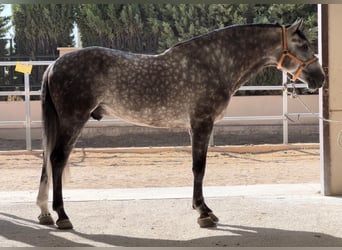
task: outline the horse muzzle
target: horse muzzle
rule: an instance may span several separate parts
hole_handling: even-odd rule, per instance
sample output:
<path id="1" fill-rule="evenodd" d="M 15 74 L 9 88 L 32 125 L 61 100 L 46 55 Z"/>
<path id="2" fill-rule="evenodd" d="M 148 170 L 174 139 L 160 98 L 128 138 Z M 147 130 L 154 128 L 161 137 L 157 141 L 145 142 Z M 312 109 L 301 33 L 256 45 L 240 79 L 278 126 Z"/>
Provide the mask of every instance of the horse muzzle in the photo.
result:
<path id="1" fill-rule="evenodd" d="M 312 65 L 312 67 L 308 67 L 307 69 L 304 69 L 302 73 L 299 77 L 299 79 L 308 84 L 308 88 L 312 90 L 315 90 L 320 88 L 324 85 L 325 81 L 325 75 L 321 66 L 317 63 L 318 65 L 316 66 Z"/>

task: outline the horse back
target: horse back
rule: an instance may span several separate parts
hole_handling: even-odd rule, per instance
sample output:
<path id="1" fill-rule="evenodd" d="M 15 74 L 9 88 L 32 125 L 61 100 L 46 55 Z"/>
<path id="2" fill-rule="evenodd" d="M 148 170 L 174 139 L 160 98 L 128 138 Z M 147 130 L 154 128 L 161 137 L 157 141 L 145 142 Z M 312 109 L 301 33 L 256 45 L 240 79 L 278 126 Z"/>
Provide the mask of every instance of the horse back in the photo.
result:
<path id="1" fill-rule="evenodd" d="M 141 125 L 160 127 L 188 127 L 191 116 L 198 108 L 200 102 L 203 107 L 209 108 L 204 102 L 214 101 L 215 92 L 223 92 L 219 90 L 215 90 L 214 86 L 209 86 L 211 76 L 204 67 L 200 67 L 193 62 L 187 53 L 166 53 L 155 55 L 144 55 L 97 47 L 90 47 L 67 54 L 62 57 L 55 62 L 49 85 L 52 93 L 57 93 L 55 99 L 64 99 L 67 103 L 60 103 L 61 109 L 65 109 L 72 106 L 74 110 L 89 114 L 96 110 L 93 117 L 101 118 L 104 113 L 113 115 L 126 121 Z M 209 103 L 209 107 L 213 107 L 211 111 L 206 110 L 200 111 L 210 113 L 217 112 L 215 105 Z M 101 117 L 98 114 L 97 110 L 101 110 Z"/>

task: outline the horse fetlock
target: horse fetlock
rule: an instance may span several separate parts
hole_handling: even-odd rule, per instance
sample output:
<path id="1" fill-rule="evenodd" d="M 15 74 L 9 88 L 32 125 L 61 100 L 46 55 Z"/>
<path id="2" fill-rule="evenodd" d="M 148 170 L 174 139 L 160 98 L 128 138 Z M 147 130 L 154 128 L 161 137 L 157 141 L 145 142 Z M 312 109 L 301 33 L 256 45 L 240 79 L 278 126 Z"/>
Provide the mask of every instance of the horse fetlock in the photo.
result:
<path id="1" fill-rule="evenodd" d="M 197 210 L 201 215 L 204 214 L 208 214 L 212 213 L 212 210 L 208 207 L 204 201 L 203 197 L 202 199 L 195 201 L 193 201 L 193 206 L 192 204 L 193 209 Z"/>

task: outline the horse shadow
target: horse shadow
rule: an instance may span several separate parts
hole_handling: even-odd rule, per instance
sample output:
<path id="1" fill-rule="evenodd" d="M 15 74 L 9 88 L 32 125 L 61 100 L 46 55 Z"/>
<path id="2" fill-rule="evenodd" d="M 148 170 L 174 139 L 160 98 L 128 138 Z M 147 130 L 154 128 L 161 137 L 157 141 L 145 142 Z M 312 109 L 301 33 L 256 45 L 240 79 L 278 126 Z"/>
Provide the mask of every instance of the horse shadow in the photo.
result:
<path id="1" fill-rule="evenodd" d="M 13 215 L 5 213 L 0 213 L 1 216 L 6 218 L 0 218 L 0 237 L 4 238 L 8 240 L 8 241 L 12 241 L 11 246 L 16 246 L 15 242 L 20 242 L 20 246 L 48 247 L 52 246 L 61 247 L 67 246 L 74 247 L 90 247 L 93 245 L 81 243 L 67 239 L 61 235 L 52 233 L 57 231 L 54 226 L 44 226 L 38 225 L 36 221 L 26 219 Z M 4 243 L 0 245 L 4 246 Z"/>
<path id="2" fill-rule="evenodd" d="M 8 241 L 12 241 L 12 245 L 18 244 L 39 247 L 89 247 L 101 245 L 127 247 L 202 247 L 213 247 L 217 246 L 228 247 L 246 246 L 261 247 L 299 247 L 312 246 L 317 247 L 342 246 L 342 239 L 334 236 L 322 233 L 286 230 L 272 228 L 250 227 L 239 225 L 233 225 L 219 224 L 216 228 L 200 230 L 208 230 L 221 231 L 220 235 L 197 238 L 189 240 L 171 240 L 151 238 L 142 238 L 119 235 L 103 234 L 86 234 L 75 230 L 59 231 L 53 226 L 44 226 L 38 225 L 36 221 L 25 219 L 14 215 L 3 213 L 0 214 L 4 218 L 0 219 L 0 237 L 7 239 Z M 227 235 L 222 235 L 222 231 L 227 233 Z"/>

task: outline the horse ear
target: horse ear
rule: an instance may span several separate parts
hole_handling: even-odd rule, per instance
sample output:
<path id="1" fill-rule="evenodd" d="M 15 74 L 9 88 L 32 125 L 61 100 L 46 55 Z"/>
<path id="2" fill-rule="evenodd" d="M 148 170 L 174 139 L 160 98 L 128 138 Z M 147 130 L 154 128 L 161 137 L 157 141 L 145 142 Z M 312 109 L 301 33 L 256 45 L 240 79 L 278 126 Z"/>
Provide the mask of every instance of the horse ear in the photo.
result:
<path id="1" fill-rule="evenodd" d="M 297 19 L 288 29 L 289 31 L 293 33 L 297 31 L 297 30 L 301 30 L 303 23 L 303 19 Z"/>

